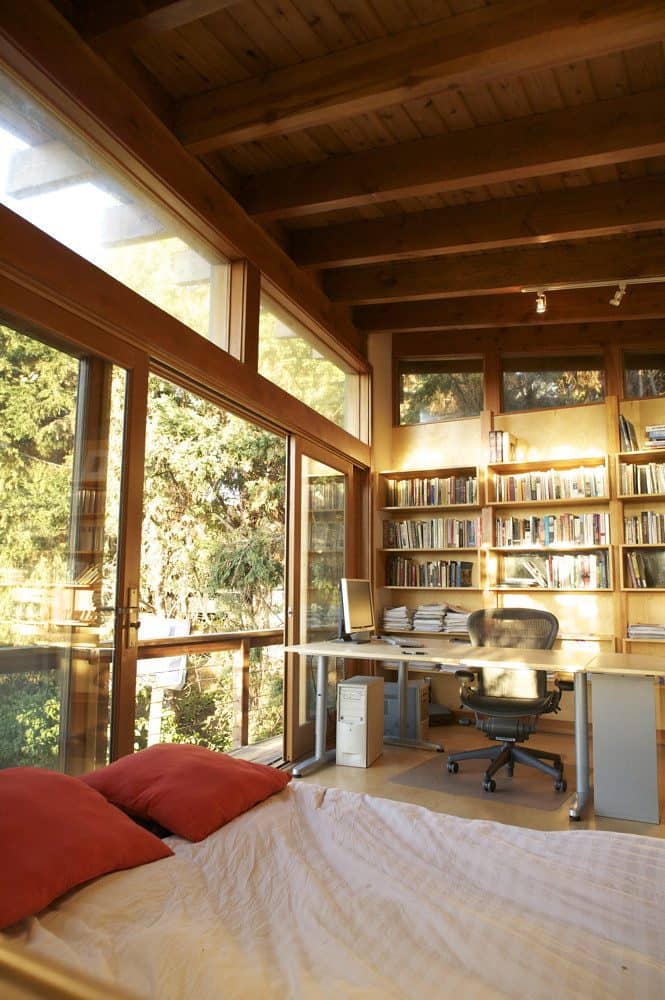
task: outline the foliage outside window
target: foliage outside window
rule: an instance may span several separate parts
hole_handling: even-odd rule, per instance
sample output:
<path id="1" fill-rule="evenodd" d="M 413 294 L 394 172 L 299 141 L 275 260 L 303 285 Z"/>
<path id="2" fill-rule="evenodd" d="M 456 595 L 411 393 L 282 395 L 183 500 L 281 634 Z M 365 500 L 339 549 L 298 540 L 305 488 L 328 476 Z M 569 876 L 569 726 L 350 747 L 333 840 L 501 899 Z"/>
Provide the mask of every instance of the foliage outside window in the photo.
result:
<path id="1" fill-rule="evenodd" d="M 661 396 L 665 396 L 665 353 L 627 352 L 624 356 L 624 375 L 625 397 L 629 399 L 638 399 Z"/>
<path id="2" fill-rule="evenodd" d="M 203 246 L 194 246 L 192 237 L 169 215 L 136 191 L 73 133 L 25 95 L 23 91 L 0 73 L 0 96 L 5 107 L 0 134 L 0 202 L 49 235 L 211 341 L 221 345 L 225 343 L 228 318 L 229 263 Z"/>
<path id="3" fill-rule="evenodd" d="M 593 356 L 561 357 L 521 357 L 504 359 L 503 372 L 503 412 L 515 412 L 546 408 L 553 408 L 603 402 L 605 396 L 605 375 L 602 358 Z"/>
<path id="4" fill-rule="evenodd" d="M 307 327 L 264 292 L 261 297 L 259 335 L 259 358 L 258 369 L 260 374 L 322 415 L 357 436 L 359 432 L 359 376 L 315 336 Z"/>
<path id="5" fill-rule="evenodd" d="M 483 383 L 482 360 L 457 358 L 452 360 L 432 359 L 420 361 L 401 360 L 398 364 L 399 425 L 421 424 L 477 416 L 483 408 Z"/>

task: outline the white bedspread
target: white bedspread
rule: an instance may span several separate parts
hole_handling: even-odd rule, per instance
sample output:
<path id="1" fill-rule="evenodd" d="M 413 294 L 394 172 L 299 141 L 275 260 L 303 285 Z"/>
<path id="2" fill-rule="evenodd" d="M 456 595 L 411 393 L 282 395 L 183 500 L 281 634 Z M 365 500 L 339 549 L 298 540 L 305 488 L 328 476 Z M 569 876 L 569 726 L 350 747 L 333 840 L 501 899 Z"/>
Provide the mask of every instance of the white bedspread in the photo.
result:
<path id="1" fill-rule="evenodd" d="M 64 960 L 153 1000 L 220 1000 L 224 998 L 398 998 L 409 997 L 496 998 L 665 998 L 665 844 L 655 839 L 587 831 L 546 833 L 441 815 L 416 806 L 293 782 L 287 789 L 197 845 L 170 837 L 177 856 L 131 871 L 111 874 L 73 893 L 19 929 L 18 938 L 41 953 Z"/>

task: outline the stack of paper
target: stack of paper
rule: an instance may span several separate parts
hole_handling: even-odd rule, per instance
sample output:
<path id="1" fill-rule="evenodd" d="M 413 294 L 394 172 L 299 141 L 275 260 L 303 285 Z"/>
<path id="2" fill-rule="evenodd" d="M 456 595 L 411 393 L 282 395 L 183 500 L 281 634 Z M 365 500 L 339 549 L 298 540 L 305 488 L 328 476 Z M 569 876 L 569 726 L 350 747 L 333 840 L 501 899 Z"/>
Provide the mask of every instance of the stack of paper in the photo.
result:
<path id="1" fill-rule="evenodd" d="M 424 605 L 419 605 L 413 617 L 413 626 L 416 631 L 433 632 L 442 632 L 447 608 L 447 604 L 426 604 Z"/>
<path id="2" fill-rule="evenodd" d="M 665 625 L 653 624 L 641 624 L 637 623 L 628 625 L 628 637 L 638 639 L 658 639 L 665 640 Z"/>
<path id="3" fill-rule="evenodd" d="M 383 611 L 383 629 L 387 631 L 396 630 L 403 630 L 410 631 L 413 627 L 411 619 L 412 612 L 405 606 L 398 606 L 400 607 L 388 608 Z"/>
<path id="4" fill-rule="evenodd" d="M 446 633 L 464 633 L 468 634 L 468 619 L 470 613 L 459 609 L 449 609 L 445 615 L 443 631 Z"/>

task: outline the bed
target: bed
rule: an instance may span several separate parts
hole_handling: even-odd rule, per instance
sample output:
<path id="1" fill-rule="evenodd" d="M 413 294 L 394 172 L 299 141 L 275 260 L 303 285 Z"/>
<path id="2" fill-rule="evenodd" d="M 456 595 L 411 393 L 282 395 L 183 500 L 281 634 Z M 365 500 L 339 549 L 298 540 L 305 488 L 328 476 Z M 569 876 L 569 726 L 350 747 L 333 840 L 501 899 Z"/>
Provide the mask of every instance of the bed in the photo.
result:
<path id="1" fill-rule="evenodd" d="M 212 1000 L 223 998 L 395 998 L 437 996 L 472 998 L 521 997 L 665 997 L 665 845 L 657 839 L 592 831 L 543 832 L 437 814 L 413 805 L 294 782 L 195 844 L 178 837 L 166 838 L 174 856 L 102 877 L 68 893 L 39 914 L 14 925 L 6 934 L 38 955 L 59 959 L 146 998 Z"/>

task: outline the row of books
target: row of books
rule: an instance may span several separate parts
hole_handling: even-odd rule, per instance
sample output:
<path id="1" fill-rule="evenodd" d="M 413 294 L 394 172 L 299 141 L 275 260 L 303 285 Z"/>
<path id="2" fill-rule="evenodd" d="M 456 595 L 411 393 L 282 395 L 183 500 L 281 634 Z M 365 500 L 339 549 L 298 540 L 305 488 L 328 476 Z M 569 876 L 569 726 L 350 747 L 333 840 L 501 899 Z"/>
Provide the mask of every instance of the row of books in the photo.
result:
<path id="1" fill-rule="evenodd" d="M 634 515 L 624 517 L 624 540 L 626 544 L 652 544 L 665 543 L 665 513 L 646 510 Z"/>
<path id="2" fill-rule="evenodd" d="M 427 520 L 384 521 L 383 530 L 383 548 L 426 549 L 468 547 L 478 547 L 480 543 L 480 519 L 435 518 Z"/>
<path id="3" fill-rule="evenodd" d="M 472 587 L 472 579 L 473 563 L 469 561 L 451 560 L 429 560 L 420 562 L 400 556 L 391 558 L 388 562 L 386 576 L 388 586 L 409 587 L 432 587 L 449 588 Z"/>
<path id="4" fill-rule="evenodd" d="M 326 518 L 325 520 L 312 520 L 310 523 L 310 549 L 317 552 L 342 551 L 344 544 L 344 525 L 342 520 Z"/>
<path id="5" fill-rule="evenodd" d="M 506 462 L 514 461 L 516 456 L 517 440 L 514 435 L 506 431 L 497 430 L 489 431 L 489 459 L 490 463 Z"/>
<path id="6" fill-rule="evenodd" d="M 605 465 L 565 470 L 548 469 L 510 475 L 501 475 L 497 474 L 493 475 L 494 498 L 496 502 L 519 501 L 529 502 L 534 501 L 585 498 L 607 497 L 607 481 Z"/>
<path id="7" fill-rule="evenodd" d="M 648 495 L 665 494 L 665 463 L 649 462 L 644 464 L 626 463 L 620 463 L 620 492 L 625 495 Z"/>
<path id="8" fill-rule="evenodd" d="M 561 544 L 582 545 L 605 545 L 609 543 L 609 517 L 606 512 L 577 514 L 567 513 L 559 515 L 533 516 L 524 518 L 512 517 L 496 517 L 495 522 L 495 542 L 498 547 L 521 546 L 545 546 Z"/>
<path id="9" fill-rule="evenodd" d="M 504 576 L 499 585 L 510 587 L 533 587 L 551 589 L 568 589 L 572 590 L 585 589 L 608 589 L 609 582 L 606 553 L 580 553 L 573 555 L 557 555 L 535 556 L 531 559 L 522 558 L 516 561 L 511 557 L 504 559 Z M 514 560 L 515 565 L 511 574 L 511 564 Z"/>
<path id="10" fill-rule="evenodd" d="M 625 553 L 626 586 L 638 589 L 650 588 L 655 589 L 665 588 L 665 551 L 659 552 L 645 552 L 634 550 Z"/>
<path id="11" fill-rule="evenodd" d="M 650 639 L 665 640 L 665 624 L 650 624 L 634 623 L 627 626 L 627 634 L 629 638 L 642 639 Z"/>
<path id="12" fill-rule="evenodd" d="M 475 476 L 453 476 L 446 477 L 420 477 L 405 479 L 386 479 L 387 506 L 407 507 L 420 506 L 445 506 L 459 503 L 474 504 L 478 503 L 478 482 Z"/>
<path id="13" fill-rule="evenodd" d="M 99 492 L 98 490 L 89 488 L 83 488 L 78 490 L 78 501 L 80 514 L 91 514 L 95 512 L 97 508 Z"/>

